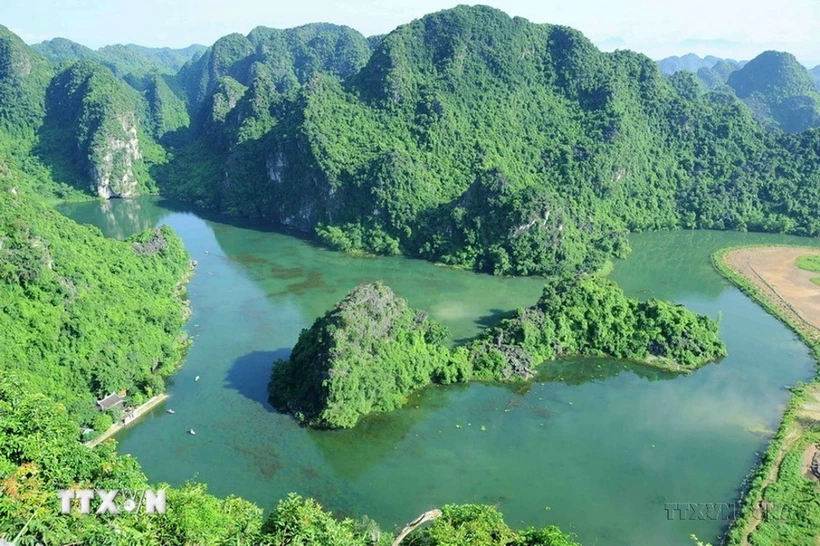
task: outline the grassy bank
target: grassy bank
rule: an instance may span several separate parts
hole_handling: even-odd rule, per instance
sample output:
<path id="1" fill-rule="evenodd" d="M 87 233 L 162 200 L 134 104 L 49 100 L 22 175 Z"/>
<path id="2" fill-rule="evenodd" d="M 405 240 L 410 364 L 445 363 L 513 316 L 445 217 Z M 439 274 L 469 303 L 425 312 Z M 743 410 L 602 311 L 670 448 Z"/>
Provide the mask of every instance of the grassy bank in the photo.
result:
<path id="1" fill-rule="evenodd" d="M 799 385 L 792 389 L 792 398 L 788 404 L 779 428 L 762 457 L 759 466 L 754 472 L 742 497 L 742 508 L 738 518 L 729 529 L 723 542 L 727 545 L 779 546 L 785 544 L 815 544 L 816 537 L 820 535 L 820 487 L 803 477 L 801 462 L 803 451 L 813 442 L 820 440 L 820 424 L 816 404 L 820 394 L 820 377 L 816 376 L 809 385 Z M 734 247 L 718 251 L 712 256 L 713 264 L 718 271 L 771 314 L 789 326 L 809 347 L 816 361 L 820 362 L 820 334 L 782 311 L 779 304 L 747 278 L 732 269 L 725 261 L 727 254 L 735 250 L 755 247 Z M 754 245 L 760 247 L 770 245 Z"/>

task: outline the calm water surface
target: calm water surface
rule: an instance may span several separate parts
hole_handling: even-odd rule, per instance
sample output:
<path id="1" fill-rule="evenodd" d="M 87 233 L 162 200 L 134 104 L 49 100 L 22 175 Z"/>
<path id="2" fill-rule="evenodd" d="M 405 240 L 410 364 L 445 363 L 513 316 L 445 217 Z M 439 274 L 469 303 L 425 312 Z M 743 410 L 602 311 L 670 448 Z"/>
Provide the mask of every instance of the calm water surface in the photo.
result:
<path id="1" fill-rule="evenodd" d="M 272 411 L 265 398 L 271 362 L 288 355 L 300 332 L 355 285 L 381 279 L 412 304 L 448 325 L 457 340 L 472 336 L 507 311 L 536 302 L 542 283 L 536 279 L 503 279 L 451 270 L 424 262 L 399 258 L 357 259 L 315 247 L 294 237 L 218 223 L 151 199 L 65 205 L 60 210 L 78 221 L 97 225 L 106 235 L 121 238 L 158 223 L 172 225 L 199 264 L 188 289 L 194 313 L 187 328 L 196 342 L 169 389 L 171 400 L 118 437 L 121 451 L 137 456 L 149 478 L 177 485 L 191 479 L 205 481 L 216 495 L 238 494 L 268 508 L 291 490 L 317 499 L 340 515 L 368 515 L 390 530 L 425 510 L 444 503 L 496 503 L 513 526 L 556 524 L 575 533 L 584 545 L 691 545 L 690 533 L 710 540 L 722 530 L 723 522 L 667 521 L 666 502 L 731 502 L 777 425 L 789 394 L 784 387 L 811 377 L 814 363 L 797 337 L 720 277 L 710 266 L 709 254 L 718 248 L 739 244 L 789 242 L 818 245 L 818 241 L 756 234 L 697 232 L 637 234 L 631 238 L 634 251 L 629 260 L 618 262 L 613 277 L 632 296 L 669 298 L 722 320 L 721 332 L 731 356 L 688 377 L 676 377 L 610 360 L 574 359 L 546 367 L 539 382 L 512 387 L 475 385 L 426 389 L 402 411 L 371 417 L 353 431 L 317 432 L 298 427 L 289 417 Z"/>

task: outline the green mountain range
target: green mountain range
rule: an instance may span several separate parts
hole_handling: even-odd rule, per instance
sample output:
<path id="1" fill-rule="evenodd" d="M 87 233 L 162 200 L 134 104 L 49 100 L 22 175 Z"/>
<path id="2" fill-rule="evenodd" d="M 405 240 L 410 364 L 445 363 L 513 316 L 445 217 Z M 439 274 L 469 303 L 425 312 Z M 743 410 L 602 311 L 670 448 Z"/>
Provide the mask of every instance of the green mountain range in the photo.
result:
<path id="1" fill-rule="evenodd" d="M 753 111 L 755 117 L 768 129 L 779 129 L 793 134 L 820 125 L 820 66 L 807 71 L 791 54 L 767 50 L 749 62 L 740 62 L 708 56 L 702 59 L 694 54 L 688 54 L 682 57 L 671 57 L 657 61 L 661 70 L 667 77 L 682 71 L 696 73 L 699 80 L 709 89 L 731 91 Z"/>
<path id="2" fill-rule="evenodd" d="M 185 64 L 201 55 L 208 47 L 196 44 L 182 49 L 162 48 L 150 48 L 132 44 L 107 46 L 94 50 L 64 38 L 56 38 L 30 46 L 37 52 L 55 64 L 85 59 L 104 65 L 118 76 L 139 87 L 144 78 L 151 74 L 176 74 Z"/>
<path id="3" fill-rule="evenodd" d="M 707 55 L 703 58 L 693 53 L 689 53 L 682 56 L 671 56 L 657 61 L 662 73 L 668 77 L 680 71 L 687 71 L 695 73 L 702 69 L 711 69 L 717 64 L 722 62 L 739 67 L 743 66 L 746 61 L 737 61 L 730 59 L 722 59 L 711 55 Z"/>
<path id="4" fill-rule="evenodd" d="M 818 124 L 816 94 L 807 72 L 790 55 L 766 52 L 740 69 L 718 58 L 700 79 L 683 70 L 666 79 L 652 60 L 628 51 L 602 53 L 579 32 L 565 27 L 534 24 L 491 8 L 463 6 L 423 17 L 372 41 L 350 28 L 320 23 L 284 30 L 257 27 L 249 35 L 231 34 L 185 63 L 176 74 L 156 69 L 158 56 L 143 55 L 144 65 L 100 63 L 75 44 L 54 41 L 38 46 L 63 62 L 55 68 L 28 47 L 25 55 L 56 75 L 46 86 L 26 91 L 29 102 L 45 105 L 34 152 L 75 187 L 106 198 L 158 191 L 205 208 L 297 230 L 344 251 L 410 255 L 465 268 L 500 274 L 547 274 L 566 269 L 590 272 L 628 251 L 624 234 L 630 231 L 685 228 L 756 230 L 818 235 L 817 194 L 816 132 L 786 135 Z M 148 74 L 135 86 L 128 75 Z"/>
<path id="5" fill-rule="evenodd" d="M 579 32 L 560 26 L 538 25 L 487 7 L 461 7 L 423 17 L 381 38 L 364 67 L 347 77 L 316 70 L 310 79 L 283 90 L 272 77 L 261 75 L 252 83 L 241 67 L 255 66 L 257 55 L 238 35 L 218 41 L 210 55 L 228 59 L 207 81 L 223 76 L 202 102 L 202 125 L 156 178 L 163 192 L 205 207 L 318 235 L 330 246 L 347 251 L 406 254 L 471 269 L 502 274 L 546 274 L 565 267 L 587 271 L 626 251 L 624 232 L 649 229 L 704 228 L 779 231 L 815 235 L 819 230 L 813 214 L 806 214 L 818 201 L 797 202 L 790 188 L 816 184 L 818 172 L 811 161 L 795 169 L 795 148 L 810 150 L 816 137 L 812 132 L 794 137 L 766 129 L 731 91 L 710 92 L 684 72 L 665 80 L 652 60 L 631 52 L 601 53 Z"/>

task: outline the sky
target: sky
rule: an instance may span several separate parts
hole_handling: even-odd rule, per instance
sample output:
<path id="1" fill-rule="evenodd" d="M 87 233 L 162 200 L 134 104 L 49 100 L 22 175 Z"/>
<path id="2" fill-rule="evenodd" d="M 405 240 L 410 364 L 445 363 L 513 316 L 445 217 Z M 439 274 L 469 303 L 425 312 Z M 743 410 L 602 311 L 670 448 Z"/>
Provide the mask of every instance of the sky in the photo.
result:
<path id="1" fill-rule="evenodd" d="M 233 32 L 247 33 L 257 25 L 285 28 L 312 22 L 327 22 L 351 26 L 366 35 L 381 34 L 426 14 L 466 2 L 440 0 L 29 0 L 0 0 L 0 22 L 31 44 L 55 37 L 63 37 L 94 48 L 117 43 L 134 43 L 147 46 L 183 47 L 195 43 L 210 45 L 220 37 Z M 768 49 L 787 50 L 808 66 L 820 64 L 820 0 L 511 0 L 487 0 L 482 3 L 538 23 L 564 24 L 579 29 L 603 49 L 634 49 L 656 59 L 690 52 L 746 60 Z"/>

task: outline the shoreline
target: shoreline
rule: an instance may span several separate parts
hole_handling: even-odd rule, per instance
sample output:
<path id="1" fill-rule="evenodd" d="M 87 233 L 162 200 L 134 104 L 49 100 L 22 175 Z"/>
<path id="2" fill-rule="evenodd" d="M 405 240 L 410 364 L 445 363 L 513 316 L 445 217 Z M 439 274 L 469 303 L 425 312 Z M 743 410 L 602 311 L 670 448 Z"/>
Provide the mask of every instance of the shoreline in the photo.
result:
<path id="1" fill-rule="evenodd" d="M 121 421 L 113 425 L 108 429 L 97 437 L 85 443 L 88 448 L 92 449 L 101 443 L 110 438 L 122 430 L 139 421 L 145 415 L 158 405 L 170 398 L 169 393 L 163 393 L 153 397 L 139 406 L 134 410 L 135 416 L 133 420 L 126 424 Z"/>
<path id="2" fill-rule="evenodd" d="M 744 250 L 783 248 L 806 250 L 806 253 L 817 253 L 819 248 L 790 245 L 751 245 L 721 249 L 712 255 L 712 263 L 719 273 L 770 314 L 782 322 L 793 331 L 808 348 L 815 361 L 815 377 L 808 383 L 798 385 L 790 389 L 792 395 L 787 405 L 777 431 L 762 454 L 756 467 L 752 469 L 740 495 L 741 510 L 739 517 L 729 525 L 721 539 L 721 544 L 735 546 L 748 546 L 750 538 L 765 519 L 765 494 L 768 487 L 777 481 L 781 464 L 789 451 L 795 447 L 807 430 L 801 423 L 806 414 L 812 414 L 810 406 L 820 394 L 820 336 L 816 327 L 807 322 L 777 290 L 756 270 L 752 269 L 758 278 L 747 276 L 733 267 L 728 258 L 733 253 Z"/>

